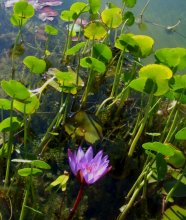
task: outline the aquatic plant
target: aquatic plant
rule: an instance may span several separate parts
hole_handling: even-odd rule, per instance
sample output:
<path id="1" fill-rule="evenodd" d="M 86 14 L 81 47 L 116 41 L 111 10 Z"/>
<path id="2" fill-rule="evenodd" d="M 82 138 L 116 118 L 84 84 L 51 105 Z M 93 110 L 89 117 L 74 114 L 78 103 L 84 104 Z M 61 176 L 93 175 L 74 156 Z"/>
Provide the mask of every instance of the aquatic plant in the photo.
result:
<path id="1" fill-rule="evenodd" d="M 69 164 L 74 175 L 77 177 L 81 184 L 81 187 L 78 194 L 77 198 L 68 218 L 68 220 L 72 219 L 75 212 L 82 196 L 83 190 L 85 185 L 89 185 L 93 184 L 110 171 L 112 167 L 109 164 L 108 156 L 107 155 L 103 157 L 103 151 L 99 151 L 93 158 L 93 150 L 91 146 L 87 149 L 86 153 L 85 154 L 80 146 L 77 151 L 73 152 L 69 149 L 68 150 L 68 154 Z"/>

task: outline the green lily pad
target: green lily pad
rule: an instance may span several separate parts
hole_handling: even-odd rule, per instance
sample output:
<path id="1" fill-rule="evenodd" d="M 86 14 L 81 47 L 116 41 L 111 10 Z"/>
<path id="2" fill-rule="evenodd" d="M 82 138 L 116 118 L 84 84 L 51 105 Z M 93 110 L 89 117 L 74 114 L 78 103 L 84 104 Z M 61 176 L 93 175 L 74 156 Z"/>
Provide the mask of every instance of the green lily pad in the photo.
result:
<path id="1" fill-rule="evenodd" d="M 155 153 L 159 153 L 165 156 L 173 156 L 175 153 L 174 149 L 169 145 L 160 143 L 161 142 L 149 142 L 144 144 L 143 143 L 142 147 L 147 150 L 151 150 L 157 152 Z"/>
<path id="2" fill-rule="evenodd" d="M 58 29 L 57 29 L 50 25 L 46 24 L 45 27 L 45 32 L 50 35 L 57 35 L 58 33 Z"/>
<path id="3" fill-rule="evenodd" d="M 125 13 L 123 17 L 123 20 L 126 24 L 128 26 L 132 26 L 134 24 L 135 20 L 134 14 L 132 12 L 128 11 L 126 12 Z"/>
<path id="4" fill-rule="evenodd" d="M 146 57 L 152 52 L 153 44 L 154 46 L 154 41 L 151 37 L 144 35 L 133 35 L 132 37 L 136 42 L 140 50 L 140 54 L 141 52 L 140 56 L 142 57 Z"/>
<path id="5" fill-rule="evenodd" d="M 164 48 L 157 50 L 156 49 L 155 55 L 155 59 L 156 57 L 157 61 L 170 67 L 171 68 L 178 68 L 176 69 L 181 70 L 185 68 L 186 68 L 186 50 L 185 48 L 181 48 L 177 47 L 179 48 Z"/>
<path id="6" fill-rule="evenodd" d="M 121 8 L 109 8 L 111 9 L 106 9 L 102 11 L 101 16 L 101 18 L 103 22 L 104 23 L 110 28 L 116 28 L 120 26 L 122 22 L 122 12 Z"/>
<path id="7" fill-rule="evenodd" d="M 43 173 L 42 170 L 35 168 L 22 168 L 24 169 L 19 169 L 18 172 L 19 175 L 23 177 L 25 177 L 33 175 L 39 175 Z"/>
<path id="8" fill-rule="evenodd" d="M 182 168 L 184 166 L 186 159 L 184 155 L 180 150 L 169 144 L 169 146 L 171 146 L 174 151 L 174 155 L 166 157 L 166 159 L 167 163 L 168 163 L 174 167 L 177 168 Z"/>
<path id="9" fill-rule="evenodd" d="M 34 56 L 27 56 L 23 61 L 24 64 L 29 68 L 32 73 L 41 74 L 45 71 L 46 67 L 46 62 L 42 59 L 40 59 Z"/>
<path id="10" fill-rule="evenodd" d="M 176 205 L 172 206 L 169 208 L 164 212 L 162 220 L 182 220 L 186 219 L 186 209 L 184 209 Z"/>
<path id="11" fill-rule="evenodd" d="M 20 17 L 16 15 L 12 15 L 10 19 L 11 24 L 14 26 L 21 26 L 22 24 L 22 26 L 27 23 L 28 19 L 24 18 L 20 18 Z"/>
<path id="12" fill-rule="evenodd" d="M 129 8 L 133 8 L 135 5 L 137 0 L 122 0 L 123 2 L 124 4 L 125 2 L 125 6 Z"/>
<path id="13" fill-rule="evenodd" d="M 83 138 L 85 138 L 86 141 L 92 144 L 99 140 L 101 138 L 102 134 L 102 127 L 89 115 L 83 111 L 79 111 L 81 112 L 76 113 L 72 119 L 71 117 L 71 123 L 69 123 L 65 124 L 65 131 L 70 135 L 75 137 L 75 136 Z"/>
<path id="14" fill-rule="evenodd" d="M 115 47 L 121 50 L 126 50 L 132 52 L 137 52 L 139 49 L 138 45 L 134 39 L 133 38 L 134 35 L 130 33 L 126 34 L 121 34 L 117 39 L 115 43 Z"/>
<path id="15" fill-rule="evenodd" d="M 19 82 L 15 80 L 11 80 L 7 81 L 6 80 L 2 80 L 1 83 L 1 85 L 4 91 L 11 97 L 15 99 L 22 100 L 24 100 L 30 97 L 30 93 L 26 87 L 22 84 Z"/>
<path id="16" fill-rule="evenodd" d="M 169 85 L 172 90 L 178 92 L 178 93 L 182 93 L 183 95 L 183 90 L 186 89 L 186 75 L 176 75 L 169 80 Z"/>
<path id="17" fill-rule="evenodd" d="M 157 64 L 150 64 L 143 67 L 139 70 L 139 77 L 142 79 L 149 78 L 147 79 L 152 79 L 157 85 L 157 91 L 153 94 L 158 96 L 166 93 L 169 89 L 168 78 L 169 80 L 172 76 L 172 71 L 167 67 L 163 65 Z"/>
<path id="18" fill-rule="evenodd" d="M 11 101 L 7 99 L 0 99 L 0 109 L 6 110 L 10 110 L 11 108 Z"/>
<path id="19" fill-rule="evenodd" d="M 105 27 L 101 22 L 95 22 L 97 21 L 93 22 L 92 22 L 87 25 L 84 29 L 84 36 L 89 39 L 92 40 L 100 40 L 104 38 L 105 36 L 106 38 L 107 32 L 107 31 Z"/>
<path id="20" fill-rule="evenodd" d="M 40 104 L 39 100 L 36 95 L 30 95 L 32 96 L 24 101 L 26 102 L 21 102 L 17 100 L 14 101 L 13 106 L 14 108 L 23 113 L 28 114 L 29 114 L 29 115 L 34 113 L 38 109 Z"/>
<path id="21" fill-rule="evenodd" d="M 80 65 L 85 68 L 89 68 L 99 73 L 101 73 L 105 72 L 106 68 L 105 64 L 97 59 L 92 57 L 85 57 L 80 60 Z"/>
<path id="22" fill-rule="evenodd" d="M 72 11 L 76 12 L 77 16 L 78 15 L 82 13 L 90 11 L 89 10 L 89 8 L 88 4 L 87 4 L 83 2 L 76 2 L 72 4 L 70 8 L 70 11 Z"/>
<path id="23" fill-rule="evenodd" d="M 110 46 L 109 48 L 106 44 L 100 43 L 98 43 L 94 45 L 93 48 L 93 57 L 107 64 L 112 58 L 112 52 L 110 48 Z"/>
<path id="24" fill-rule="evenodd" d="M 68 10 L 63 10 L 65 11 L 62 11 L 60 16 L 61 20 L 68 21 L 73 21 L 77 19 L 77 17 L 78 17 L 76 12 Z"/>
<path id="25" fill-rule="evenodd" d="M 90 13 L 95 14 L 97 14 L 101 6 L 101 4 L 100 0 L 88 0 L 89 2 L 90 9 Z"/>
<path id="26" fill-rule="evenodd" d="M 19 1 L 21 2 L 16 2 L 14 5 L 13 12 L 14 10 L 14 15 L 18 16 L 18 17 L 26 19 L 31 18 L 34 14 L 34 10 L 33 6 L 25 1 Z"/>
<path id="27" fill-rule="evenodd" d="M 51 166 L 47 163 L 44 161 L 38 160 L 34 160 L 31 162 L 32 166 L 34 166 L 41 169 L 51 169 Z"/>
<path id="28" fill-rule="evenodd" d="M 183 128 L 176 133 L 175 138 L 175 139 L 182 140 L 186 140 L 186 127 Z"/>
<path id="29" fill-rule="evenodd" d="M 84 47 L 86 43 L 85 42 L 81 42 L 77 44 L 66 51 L 66 55 L 74 55 L 80 51 L 82 47 L 83 48 Z"/>
<path id="30" fill-rule="evenodd" d="M 12 117 L 12 123 L 10 127 L 10 124 L 11 120 L 10 120 L 11 118 L 9 117 L 0 122 L 0 132 L 16 131 L 20 128 L 21 128 L 22 124 L 22 122 L 16 117 Z"/>

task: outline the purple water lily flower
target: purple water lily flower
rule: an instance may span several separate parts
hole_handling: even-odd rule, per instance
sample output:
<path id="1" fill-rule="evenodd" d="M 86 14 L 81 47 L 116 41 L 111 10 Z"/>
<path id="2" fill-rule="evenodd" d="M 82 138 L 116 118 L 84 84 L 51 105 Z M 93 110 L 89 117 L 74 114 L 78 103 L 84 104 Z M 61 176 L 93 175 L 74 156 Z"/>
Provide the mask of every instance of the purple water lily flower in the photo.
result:
<path id="1" fill-rule="evenodd" d="M 68 151 L 68 157 L 70 166 L 72 171 L 75 176 L 77 176 L 81 183 L 92 184 L 94 183 L 108 172 L 110 171 L 112 167 L 109 164 L 108 156 L 103 156 L 103 151 L 99 151 L 96 155 L 97 156 L 93 157 L 93 150 L 91 146 L 90 146 L 86 152 L 85 154 L 80 146 L 77 152 L 72 152 L 69 148 Z"/>

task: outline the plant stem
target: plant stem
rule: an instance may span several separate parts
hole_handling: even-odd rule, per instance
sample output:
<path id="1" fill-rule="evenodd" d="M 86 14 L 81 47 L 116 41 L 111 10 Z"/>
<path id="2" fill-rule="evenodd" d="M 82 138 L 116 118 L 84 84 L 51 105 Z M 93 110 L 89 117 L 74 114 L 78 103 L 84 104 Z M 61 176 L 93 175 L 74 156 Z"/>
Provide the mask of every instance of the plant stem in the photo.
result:
<path id="1" fill-rule="evenodd" d="M 150 171 L 146 177 L 146 179 L 141 182 L 136 189 L 133 194 L 130 200 L 126 206 L 125 207 L 122 213 L 118 216 L 117 220 L 123 220 L 125 219 L 127 214 L 129 210 L 132 206 L 138 194 L 143 186 L 144 186 L 145 182 L 145 181 L 149 180 L 149 179 L 153 173 L 153 171 Z"/>
<path id="2" fill-rule="evenodd" d="M 77 197 L 73 207 L 72 210 L 71 210 L 67 220 L 71 220 L 72 219 L 79 204 L 83 194 L 85 185 L 86 184 L 82 183 L 81 184 Z"/>
<path id="3" fill-rule="evenodd" d="M 25 188 L 25 193 L 23 202 L 21 212 L 19 219 L 20 220 L 24 220 L 25 211 L 25 207 L 27 202 L 29 193 L 29 190 L 28 185 L 26 189 Z"/>
<path id="4" fill-rule="evenodd" d="M 12 128 L 12 124 L 13 120 L 12 122 L 13 112 L 13 105 L 14 99 L 12 99 L 11 103 L 10 118 L 10 128 L 9 137 L 8 146 L 7 161 L 6 169 L 5 180 L 4 186 L 7 187 L 8 187 L 9 181 L 10 166 L 11 162 L 12 145 L 13 139 L 13 132 L 11 128 Z"/>
<path id="5" fill-rule="evenodd" d="M 130 157 L 132 157 L 134 151 L 137 143 L 144 129 L 147 119 L 149 115 L 149 113 L 153 99 L 153 93 L 151 93 L 146 107 L 145 114 L 140 126 L 136 135 L 132 142 L 132 143 L 129 150 L 128 155 Z"/>

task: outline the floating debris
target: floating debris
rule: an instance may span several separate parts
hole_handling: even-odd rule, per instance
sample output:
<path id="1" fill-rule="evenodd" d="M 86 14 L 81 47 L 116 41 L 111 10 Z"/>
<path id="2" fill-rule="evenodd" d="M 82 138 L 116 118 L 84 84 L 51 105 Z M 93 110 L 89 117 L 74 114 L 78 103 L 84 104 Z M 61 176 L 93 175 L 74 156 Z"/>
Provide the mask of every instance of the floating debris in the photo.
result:
<path id="1" fill-rule="evenodd" d="M 58 12 L 49 7 L 54 6 L 58 6 L 62 4 L 63 2 L 60 0 L 28 0 L 28 3 L 32 4 L 32 5 L 37 12 L 38 10 L 39 15 L 40 16 L 38 16 L 40 20 L 45 21 L 47 20 L 52 21 L 58 14 Z M 13 6 L 15 3 L 21 1 L 19 0 L 8 0 L 5 2 L 5 6 L 6 8 L 13 7 Z"/>

